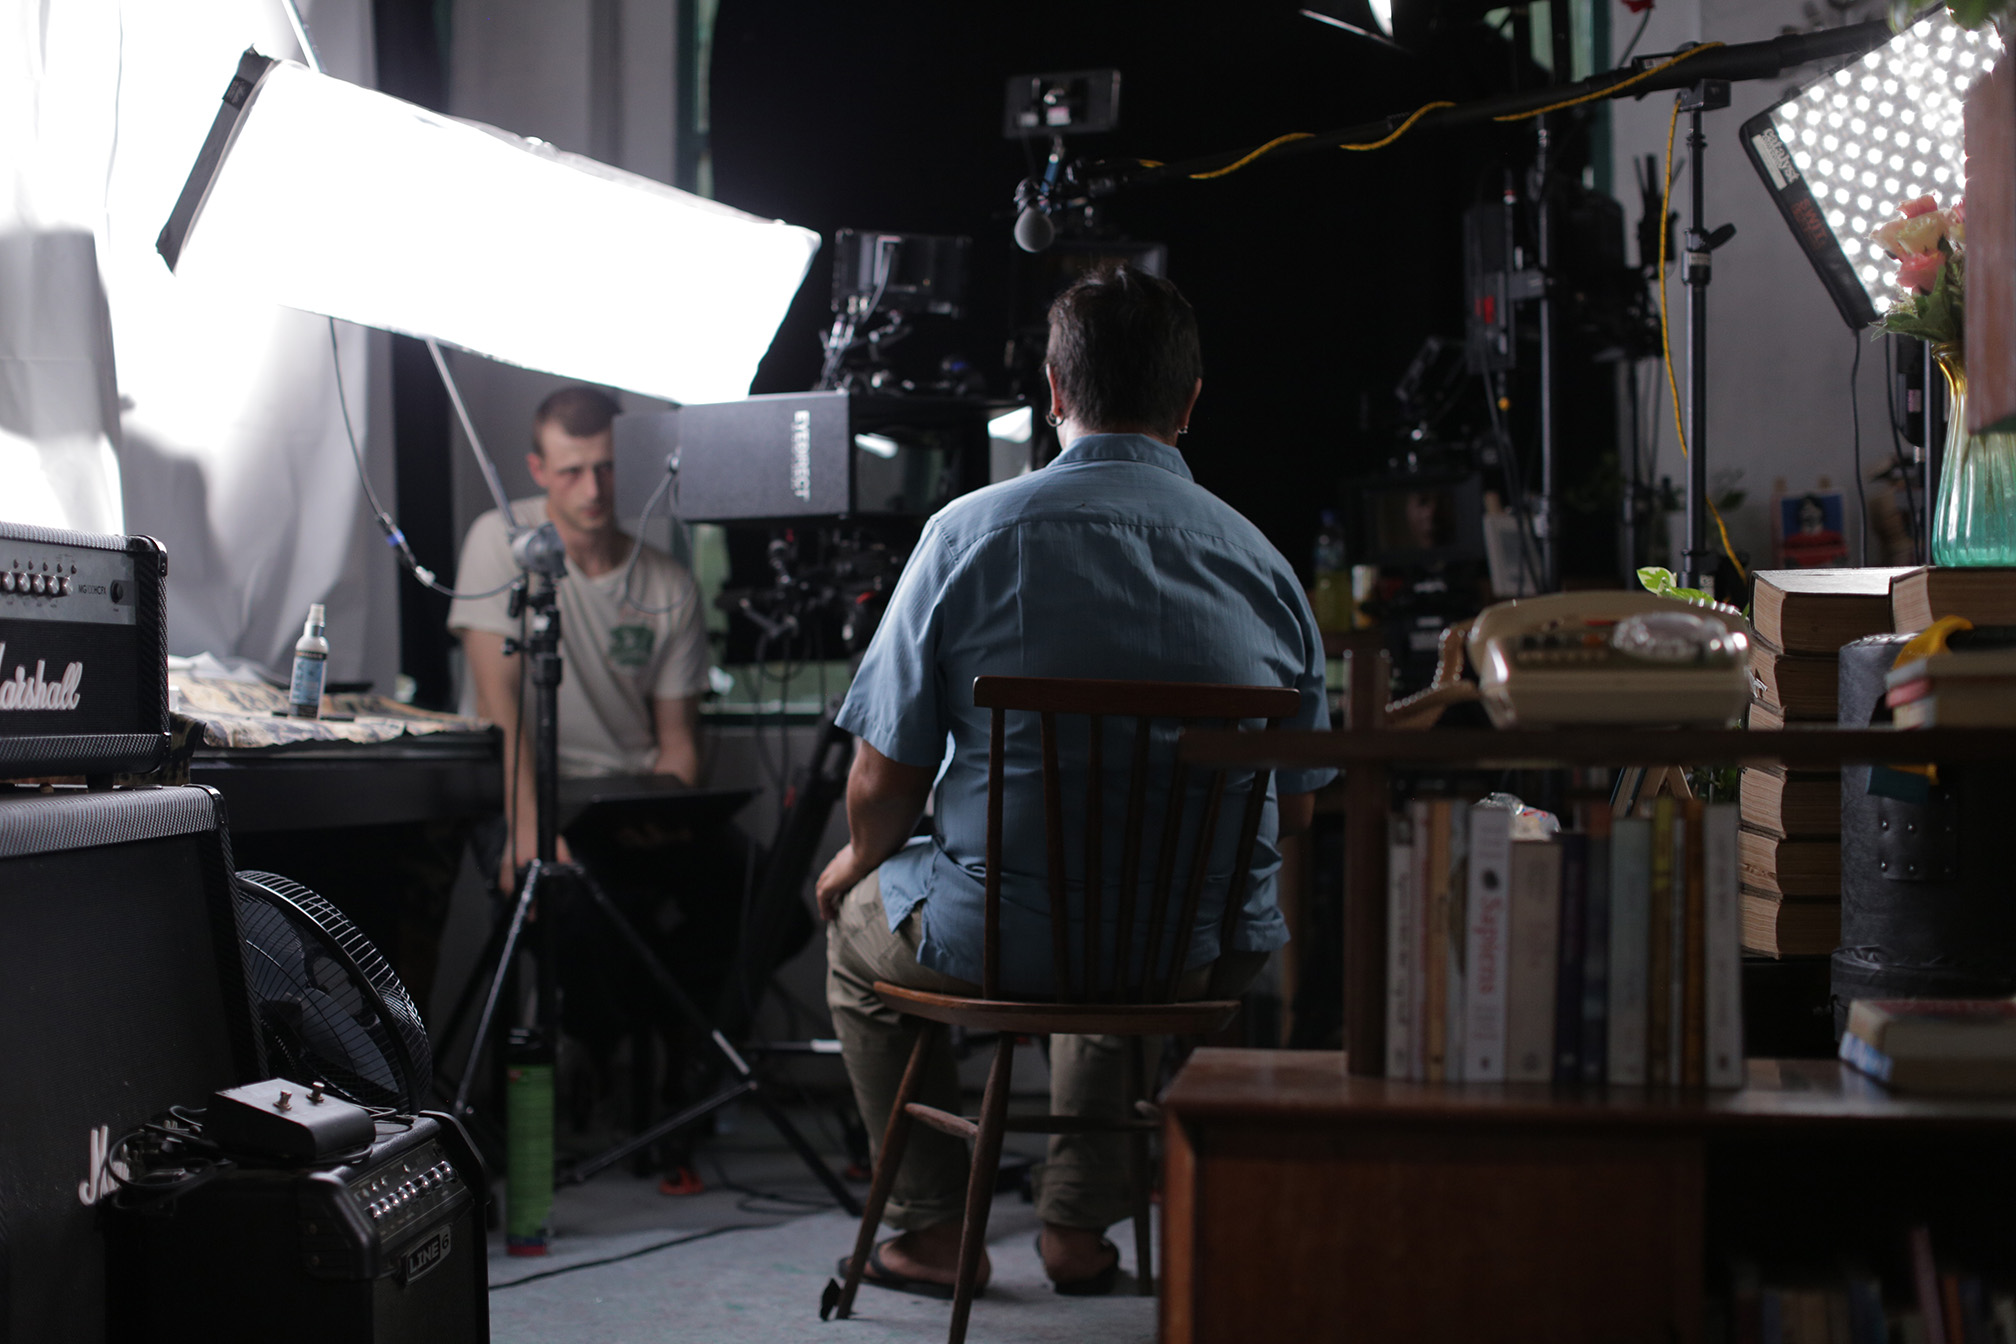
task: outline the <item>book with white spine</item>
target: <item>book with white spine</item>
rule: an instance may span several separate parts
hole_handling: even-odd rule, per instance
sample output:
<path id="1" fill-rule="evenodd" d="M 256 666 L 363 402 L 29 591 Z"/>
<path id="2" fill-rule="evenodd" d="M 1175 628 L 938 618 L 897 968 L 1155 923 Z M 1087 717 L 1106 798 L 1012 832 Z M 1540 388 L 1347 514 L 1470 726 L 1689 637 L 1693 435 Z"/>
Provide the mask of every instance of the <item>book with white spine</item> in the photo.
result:
<path id="1" fill-rule="evenodd" d="M 1641 1086 L 1647 1082 L 1647 980 L 1649 968 L 1652 822 L 1647 818 L 1620 818 L 1613 823 L 1611 851 L 1611 906 L 1607 1064 L 1608 1082 Z"/>
<path id="2" fill-rule="evenodd" d="M 1388 950 L 1387 983 L 1388 1000 L 1386 1030 L 1387 1060 L 1385 1076 L 1393 1080 L 1413 1077 L 1415 1006 L 1413 976 L 1418 938 L 1414 917 L 1415 905 L 1412 898 L 1413 850 L 1410 825 L 1404 816 L 1390 820 L 1388 872 Z"/>
<path id="3" fill-rule="evenodd" d="M 1555 1036 L 1556 965 L 1561 881 L 1561 846 L 1551 841 L 1523 841 L 1512 844 L 1510 858 L 1509 947 L 1506 1014 L 1506 1081 L 1547 1083 L 1552 1079 Z"/>
<path id="4" fill-rule="evenodd" d="M 1733 803 L 1712 803 L 1704 809 L 1703 849 L 1705 924 L 1706 1083 L 1710 1088 L 1740 1088 L 1745 1080 L 1741 987 L 1739 857 L 1740 806 Z"/>
<path id="5" fill-rule="evenodd" d="M 1464 1080 L 1469 1081 L 1503 1081 L 1506 1075 L 1506 1013 L 1508 961 L 1508 902 L 1512 812 L 1504 807 L 1479 805 L 1470 808 L 1465 954 Z"/>

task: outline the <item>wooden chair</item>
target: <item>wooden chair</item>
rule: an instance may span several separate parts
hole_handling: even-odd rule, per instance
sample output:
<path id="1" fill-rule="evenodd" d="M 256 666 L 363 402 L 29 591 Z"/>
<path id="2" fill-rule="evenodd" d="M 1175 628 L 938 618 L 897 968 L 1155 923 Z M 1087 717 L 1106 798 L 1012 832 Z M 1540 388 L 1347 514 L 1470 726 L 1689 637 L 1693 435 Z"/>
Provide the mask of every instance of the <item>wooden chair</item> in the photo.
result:
<path id="1" fill-rule="evenodd" d="M 949 1341 L 964 1341 L 1004 1133 L 1128 1132 L 1133 1141 L 1136 1196 L 1135 1224 L 1139 1291 L 1153 1293 L 1146 1179 L 1152 1118 L 1112 1122 L 1084 1116 L 1007 1116 L 1011 1061 L 1017 1035 L 1198 1036 L 1220 1028 L 1237 1012 L 1237 1000 L 1176 1001 L 1219 817 L 1228 804 L 1226 770 L 1201 770 L 1174 760 L 1167 740 L 1154 752 L 1150 725 L 1157 719 L 1227 726 L 1258 718 L 1275 727 L 1300 706 L 1294 688 L 984 676 L 974 682 L 975 705 L 992 711 L 988 787 L 982 995 L 971 999 L 876 982 L 874 992 L 900 1013 L 925 1020 L 889 1118 L 852 1259 L 836 1304 L 838 1316 L 848 1316 L 913 1124 L 919 1122 L 974 1143 Z M 1000 986 L 1000 900 L 1005 722 L 1010 711 L 1039 714 L 1054 998 L 1043 1003 L 1003 999 Z M 1059 715 L 1088 717 L 1086 778 L 1103 783 L 1104 719 L 1134 718 L 1117 885 L 1107 883 L 1103 860 L 1108 802 L 1104 786 L 1067 801 L 1059 764 Z M 913 1101 L 932 1034 L 951 1025 L 999 1034 L 979 1117 L 959 1117 Z M 1244 900 L 1251 857 L 1272 775 L 1252 774 L 1230 806 L 1242 808 L 1231 881 L 1220 925 L 1220 948 L 1231 946 Z M 1067 805 L 1083 818 L 1081 954 L 1073 963 L 1065 839 Z M 1170 782 L 1159 828 L 1147 814 L 1151 779 L 1160 773 Z M 1192 775 L 1205 774 L 1201 820 L 1187 803 Z M 1145 1064 L 1137 1047 L 1132 1070 L 1136 1098 L 1146 1097 Z M 1153 863 L 1145 910 L 1136 907 L 1145 857 Z M 1101 947 L 1102 916 L 1110 908 L 1115 917 L 1113 946 Z M 1130 956 L 1138 920 L 1145 929 L 1146 955 Z M 1147 965 L 1164 946 L 1171 948 L 1166 964 Z"/>

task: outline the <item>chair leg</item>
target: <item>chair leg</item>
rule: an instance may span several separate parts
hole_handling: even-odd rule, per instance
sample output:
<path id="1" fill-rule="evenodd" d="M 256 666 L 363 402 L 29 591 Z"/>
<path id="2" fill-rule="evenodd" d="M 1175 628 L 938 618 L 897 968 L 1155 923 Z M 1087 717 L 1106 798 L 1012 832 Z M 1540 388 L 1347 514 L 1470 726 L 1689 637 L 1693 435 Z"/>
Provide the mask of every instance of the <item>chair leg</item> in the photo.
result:
<path id="1" fill-rule="evenodd" d="M 985 1244 L 988 1219 L 999 1167 L 1015 1041 L 1013 1035 L 1005 1033 L 1000 1037 L 984 1094 L 969 1183 L 948 1344 L 963 1344 L 976 1288 L 979 1263 Z"/>
<path id="2" fill-rule="evenodd" d="M 933 1033 L 944 1029 L 935 1023 L 919 1022 L 919 1032 L 896 1096 L 873 1167 L 872 1183 L 857 1235 L 856 1244 L 834 1313 L 842 1319 L 849 1317 L 880 1223 L 914 1121 L 905 1108 L 917 1093 Z"/>
<path id="3" fill-rule="evenodd" d="M 1146 1134 L 1137 1133 L 1130 1136 L 1134 1201 L 1133 1219 L 1137 1261 L 1137 1294 L 1151 1297 L 1155 1292 L 1151 1227 L 1151 1172 L 1149 1138 Z M 1133 1100 L 1145 1100 L 1148 1095 L 1146 1064 L 1147 1039 L 1136 1037 L 1130 1055 L 1132 1076 L 1130 1093 Z"/>

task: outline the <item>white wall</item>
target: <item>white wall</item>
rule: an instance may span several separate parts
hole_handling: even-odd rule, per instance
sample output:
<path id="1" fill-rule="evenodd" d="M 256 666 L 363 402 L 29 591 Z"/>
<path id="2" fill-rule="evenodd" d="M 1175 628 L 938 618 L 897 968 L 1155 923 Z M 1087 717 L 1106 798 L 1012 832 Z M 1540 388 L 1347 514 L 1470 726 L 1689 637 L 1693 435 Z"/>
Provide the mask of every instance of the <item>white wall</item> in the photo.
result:
<path id="1" fill-rule="evenodd" d="M 1731 107 L 1705 116 L 1708 226 L 1735 223 L 1736 236 L 1716 253 L 1708 296 L 1709 372 L 1708 459 L 1712 477 L 1737 470 L 1748 500 L 1727 517 L 1733 542 L 1768 568 L 1770 549 L 1769 497 L 1777 477 L 1794 493 L 1814 488 L 1823 476 L 1844 493 L 1851 564 L 1862 525 L 1856 516 L 1849 381 L 1856 342 L 1863 341 L 1859 393 L 1864 470 L 1890 459 L 1891 447 L 1884 390 L 1884 345 L 1848 331 L 1737 141 L 1740 124 L 1818 74 L 1818 68 L 1791 72 L 1778 80 L 1734 84 Z M 1812 25 L 1806 0 L 1659 0 L 1638 51 L 1667 52 L 1687 41 L 1753 42 Z M 1673 93 L 1612 102 L 1615 183 L 1632 225 L 1637 220 L 1631 158 L 1652 152 L 1666 163 L 1665 140 Z M 1675 375 L 1686 398 L 1686 291 L 1675 262 L 1667 278 Z M 1684 483 L 1686 470 L 1677 445 L 1669 403 L 1660 421 L 1657 474 Z M 1866 0 L 1842 16 L 1828 8 L 1829 25 L 1882 16 L 1882 4 Z M 1673 207 L 1686 225 L 1690 166 L 1675 181 Z M 1613 59 L 1629 39 L 1636 20 L 1622 18 L 1613 29 Z M 1687 118 L 1683 113 L 1674 144 L 1684 164 Z"/>
<path id="2" fill-rule="evenodd" d="M 673 165 L 674 26 L 671 0 L 455 0 L 448 112 L 553 144 L 669 184 Z M 530 444 L 531 413 L 545 396 L 571 380 L 520 369 L 458 351 L 449 360 L 479 434 L 514 498 L 537 493 L 523 461 Z M 455 527 L 457 539 L 492 502 L 459 425 L 454 433 Z M 626 410 L 660 410 L 667 404 L 626 391 L 617 397 Z"/>

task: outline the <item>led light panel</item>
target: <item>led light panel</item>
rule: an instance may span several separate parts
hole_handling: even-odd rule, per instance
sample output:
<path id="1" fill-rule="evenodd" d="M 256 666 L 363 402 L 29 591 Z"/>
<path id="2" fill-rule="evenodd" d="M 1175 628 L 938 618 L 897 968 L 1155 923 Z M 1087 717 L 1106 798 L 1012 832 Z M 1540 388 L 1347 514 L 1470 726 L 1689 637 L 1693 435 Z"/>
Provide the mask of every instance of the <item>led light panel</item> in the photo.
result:
<path id="1" fill-rule="evenodd" d="M 177 276 L 369 326 L 431 338 L 510 363 L 687 403 L 744 397 L 820 242 L 813 231 L 756 217 L 542 144 L 436 114 L 359 86 L 248 53 L 158 247 Z"/>
<path id="2" fill-rule="evenodd" d="M 1788 100 L 1743 124 L 1744 146 L 1850 326 L 1865 327 L 1905 294 L 1893 283 L 1897 264 L 1868 235 L 1885 221 L 1900 215 L 1903 203 L 1930 193 L 1942 208 L 1954 204 L 1964 192 L 1963 103 L 1974 82 L 1993 66 L 2003 47 L 1992 27 L 1970 32 L 1953 23 L 1942 6 L 1879 49 L 1813 83 Z"/>

